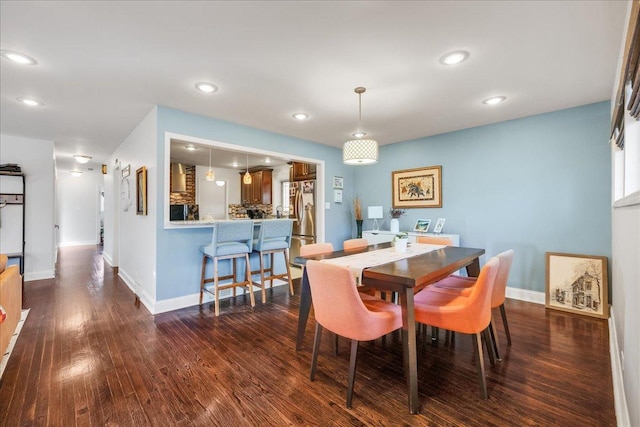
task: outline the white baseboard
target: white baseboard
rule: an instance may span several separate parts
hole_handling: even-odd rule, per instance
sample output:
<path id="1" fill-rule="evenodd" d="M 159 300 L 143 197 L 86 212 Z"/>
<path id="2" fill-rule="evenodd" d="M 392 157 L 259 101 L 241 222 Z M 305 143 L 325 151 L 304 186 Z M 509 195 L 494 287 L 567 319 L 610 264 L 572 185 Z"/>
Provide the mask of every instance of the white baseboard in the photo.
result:
<path id="1" fill-rule="evenodd" d="M 524 301 L 540 304 L 545 304 L 545 293 L 543 292 L 534 291 L 516 288 L 507 287 L 506 292 L 506 297 L 509 298 Z"/>
<path id="2" fill-rule="evenodd" d="M 618 346 L 617 333 L 615 326 L 615 320 L 613 306 L 610 309 L 610 316 L 608 320 L 609 332 L 609 337 L 611 364 L 613 385 L 615 413 L 618 427 L 630 427 L 630 421 L 624 386 L 624 378 L 622 370 L 622 364 L 620 358 L 620 350 Z"/>
<path id="3" fill-rule="evenodd" d="M 113 265 L 113 260 L 109 254 L 103 251 L 103 259 L 108 263 L 110 267 L 117 267 Z"/>
<path id="4" fill-rule="evenodd" d="M 53 270 L 47 270 L 49 271 L 31 272 L 25 272 L 24 276 L 24 280 L 25 282 L 38 280 L 49 279 L 55 278 L 55 271 Z"/>
<path id="5" fill-rule="evenodd" d="M 118 271 L 118 275 L 131 291 L 136 295 L 151 314 L 156 314 L 152 311 L 153 307 L 153 301 L 149 294 L 144 291 L 140 292 L 141 290 L 141 286 L 136 284 L 135 280 L 124 270 L 120 268 Z"/>

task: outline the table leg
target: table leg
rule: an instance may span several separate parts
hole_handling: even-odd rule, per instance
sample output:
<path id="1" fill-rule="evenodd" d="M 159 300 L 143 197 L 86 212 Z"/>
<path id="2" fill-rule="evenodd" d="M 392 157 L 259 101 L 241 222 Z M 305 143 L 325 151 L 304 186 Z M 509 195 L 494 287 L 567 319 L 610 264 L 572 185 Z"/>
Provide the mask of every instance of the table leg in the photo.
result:
<path id="1" fill-rule="evenodd" d="M 479 258 L 475 258 L 475 260 L 470 264 L 466 267 L 468 277 L 478 277 L 480 273 L 480 269 Z"/>
<path id="2" fill-rule="evenodd" d="M 414 292 L 413 288 L 406 288 L 405 292 L 401 299 L 401 306 L 403 322 L 403 347 L 404 371 L 407 382 L 410 414 L 419 414 L 418 384 L 417 386 L 417 364 L 416 335 L 414 309 Z"/>
<path id="3" fill-rule="evenodd" d="M 301 285 L 300 307 L 296 340 L 296 350 L 300 350 L 301 348 L 306 326 L 312 303 L 311 292 L 306 269 L 304 267 Z"/>

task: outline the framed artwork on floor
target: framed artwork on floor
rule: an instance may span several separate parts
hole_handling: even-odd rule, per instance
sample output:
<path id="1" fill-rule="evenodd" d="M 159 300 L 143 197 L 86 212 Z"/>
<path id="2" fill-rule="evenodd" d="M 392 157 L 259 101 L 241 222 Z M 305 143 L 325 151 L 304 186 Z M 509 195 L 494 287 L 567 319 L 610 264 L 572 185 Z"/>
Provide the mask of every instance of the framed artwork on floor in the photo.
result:
<path id="1" fill-rule="evenodd" d="M 553 309 L 601 318 L 608 318 L 608 293 L 607 270 L 607 257 L 547 252 L 546 257 L 546 281 L 545 304 L 546 308 Z"/>

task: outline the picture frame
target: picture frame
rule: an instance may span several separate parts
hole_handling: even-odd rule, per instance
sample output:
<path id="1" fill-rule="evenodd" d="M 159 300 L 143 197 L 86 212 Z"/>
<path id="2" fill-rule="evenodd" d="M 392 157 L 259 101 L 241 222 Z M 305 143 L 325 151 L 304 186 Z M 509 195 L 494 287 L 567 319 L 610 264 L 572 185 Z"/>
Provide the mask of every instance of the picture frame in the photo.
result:
<path id="1" fill-rule="evenodd" d="M 430 166 L 421 168 L 392 171 L 392 207 L 397 209 L 416 208 L 438 208 L 442 207 L 442 166 Z"/>
<path id="2" fill-rule="evenodd" d="M 127 165 L 127 166 L 123 168 L 121 172 L 122 176 L 122 178 L 125 178 L 130 176 L 130 165 Z"/>
<path id="3" fill-rule="evenodd" d="M 546 272 L 545 307 L 551 309 L 606 319 L 609 315 L 607 257 L 601 256 L 546 252 Z"/>
<path id="4" fill-rule="evenodd" d="M 143 166 L 136 170 L 136 215 L 148 215 L 147 206 L 147 170 L 145 166 Z"/>
<path id="5" fill-rule="evenodd" d="M 343 190 L 339 189 L 335 189 L 334 192 L 334 203 L 342 203 L 343 201 Z"/>
<path id="6" fill-rule="evenodd" d="M 343 177 L 337 176 L 333 176 L 333 188 L 336 189 L 343 189 Z"/>
<path id="7" fill-rule="evenodd" d="M 438 234 L 442 233 L 443 228 L 446 221 L 446 218 L 438 218 L 434 227 L 434 233 Z"/>
<path id="8" fill-rule="evenodd" d="M 418 219 L 414 227 L 414 231 L 424 233 L 428 232 L 428 231 L 431 221 L 430 219 Z"/>

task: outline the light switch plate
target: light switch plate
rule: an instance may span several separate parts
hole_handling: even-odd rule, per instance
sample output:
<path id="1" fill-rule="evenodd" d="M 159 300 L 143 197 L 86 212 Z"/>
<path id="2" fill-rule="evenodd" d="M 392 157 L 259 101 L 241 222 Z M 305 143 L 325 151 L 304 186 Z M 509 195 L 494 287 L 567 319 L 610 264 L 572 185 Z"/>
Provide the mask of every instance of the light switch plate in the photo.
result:
<path id="1" fill-rule="evenodd" d="M 326 210 L 330 210 L 331 206 L 330 207 L 330 202 L 326 202 L 325 204 L 325 208 Z"/>

